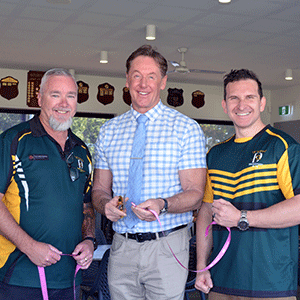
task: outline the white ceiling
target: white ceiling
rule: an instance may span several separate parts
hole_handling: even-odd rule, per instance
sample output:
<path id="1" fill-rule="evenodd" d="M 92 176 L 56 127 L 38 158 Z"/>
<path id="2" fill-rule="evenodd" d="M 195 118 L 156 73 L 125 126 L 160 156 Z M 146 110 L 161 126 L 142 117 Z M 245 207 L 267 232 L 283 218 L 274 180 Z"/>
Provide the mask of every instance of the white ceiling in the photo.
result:
<path id="1" fill-rule="evenodd" d="M 180 61 L 182 57 L 177 50 L 180 46 L 189 48 L 185 57 L 188 68 L 223 71 L 227 72 L 234 68 L 248 68 L 257 73 L 265 88 L 275 89 L 300 84 L 300 0 L 234 0 L 229 4 L 221 4 L 216 0 L 113 0 L 106 1 L 90 0 L 71 0 L 71 4 L 52 4 L 44 0 L 0 0 L 0 68 L 15 68 L 44 71 L 53 67 L 62 67 L 74 69 L 76 73 L 85 74 L 123 77 L 125 73 L 125 62 L 130 53 L 140 46 L 147 43 L 153 45 L 169 60 Z M 181 74 L 171 73 L 168 80 L 205 84 L 219 84 L 222 80 L 222 75 L 198 73 Z M 145 24 L 155 24 L 157 39 L 150 42 L 145 40 Z M 108 50 L 109 64 L 99 64 L 100 50 Z M 286 68 L 293 69 L 294 79 L 291 83 L 283 80 Z"/>

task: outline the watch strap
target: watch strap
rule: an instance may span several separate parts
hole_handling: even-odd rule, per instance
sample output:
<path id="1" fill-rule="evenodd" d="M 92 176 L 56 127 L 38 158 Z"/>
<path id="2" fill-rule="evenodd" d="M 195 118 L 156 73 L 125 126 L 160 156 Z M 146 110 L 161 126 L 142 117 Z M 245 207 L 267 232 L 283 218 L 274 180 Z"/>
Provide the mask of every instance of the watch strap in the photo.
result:
<path id="1" fill-rule="evenodd" d="M 245 231 L 249 229 L 249 223 L 247 217 L 247 211 L 245 210 L 241 210 L 241 214 L 240 219 L 237 225 L 237 228 L 242 231 Z"/>
<path id="2" fill-rule="evenodd" d="M 159 199 L 162 199 L 164 202 L 164 207 L 160 210 L 160 214 L 165 213 L 168 211 L 168 203 L 166 199 L 162 198 Z"/>
<path id="3" fill-rule="evenodd" d="M 247 211 L 246 210 L 242 210 L 241 213 L 241 218 L 246 219 L 247 217 Z"/>

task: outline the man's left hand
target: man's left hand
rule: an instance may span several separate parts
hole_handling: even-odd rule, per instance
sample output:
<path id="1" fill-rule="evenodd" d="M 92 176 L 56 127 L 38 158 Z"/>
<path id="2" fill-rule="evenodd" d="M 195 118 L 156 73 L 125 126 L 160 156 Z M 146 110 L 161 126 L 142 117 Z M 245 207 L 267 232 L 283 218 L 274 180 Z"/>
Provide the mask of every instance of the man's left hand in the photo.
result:
<path id="1" fill-rule="evenodd" d="M 149 199 L 144 202 L 134 207 L 133 205 L 131 208 L 135 214 L 136 214 L 139 219 L 149 222 L 155 221 L 157 219 L 156 218 L 152 212 L 149 210 L 151 210 L 155 211 L 159 216 L 160 210 L 160 201 L 164 201 L 161 199 Z"/>
<path id="2" fill-rule="evenodd" d="M 212 207 L 213 217 L 214 221 L 219 225 L 226 227 L 236 227 L 240 218 L 241 212 L 228 201 L 227 201 L 223 199 L 217 199 L 219 200 L 214 200 Z"/>
<path id="3" fill-rule="evenodd" d="M 85 240 L 83 241 L 77 245 L 72 254 L 78 265 L 79 264 L 80 265 L 82 269 L 87 269 L 90 265 L 93 259 L 94 246 L 92 241 L 90 240 Z"/>

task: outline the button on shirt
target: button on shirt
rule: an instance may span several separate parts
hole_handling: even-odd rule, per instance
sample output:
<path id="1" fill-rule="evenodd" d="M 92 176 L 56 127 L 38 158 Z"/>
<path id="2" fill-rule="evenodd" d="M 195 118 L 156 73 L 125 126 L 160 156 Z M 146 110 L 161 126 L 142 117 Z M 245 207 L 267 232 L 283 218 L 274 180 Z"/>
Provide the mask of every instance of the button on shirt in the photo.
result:
<path id="1" fill-rule="evenodd" d="M 168 198 L 183 191 L 180 183 L 179 172 L 181 170 L 200 168 L 206 168 L 205 153 L 205 137 L 198 123 L 177 111 L 166 106 L 160 101 L 157 105 L 145 114 L 149 119 L 146 123 L 147 134 L 145 149 L 143 183 L 141 198 L 141 202 L 148 200 L 146 199 Z M 112 172 L 113 180 L 112 184 L 113 196 L 125 196 L 127 189 L 130 159 L 135 131 L 137 126 L 137 119 L 140 114 L 132 108 L 127 112 L 112 119 L 104 124 L 101 128 L 95 147 L 95 168 L 109 170 Z M 130 230 L 127 227 L 121 219 L 113 224 L 113 228 L 117 233 L 156 232 L 161 231 L 161 227 L 157 221 L 149 222 L 141 221 Z M 173 214 L 168 213 L 163 215 L 160 218 L 162 225 L 164 231 L 188 223 L 192 221 L 192 212 Z"/>

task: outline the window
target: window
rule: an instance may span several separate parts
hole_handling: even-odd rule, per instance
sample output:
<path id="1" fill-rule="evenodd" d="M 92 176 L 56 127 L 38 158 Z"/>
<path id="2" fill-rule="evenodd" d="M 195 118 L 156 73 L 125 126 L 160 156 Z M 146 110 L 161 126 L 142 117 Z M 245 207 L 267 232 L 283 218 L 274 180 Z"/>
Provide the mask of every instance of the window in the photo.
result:
<path id="1" fill-rule="evenodd" d="M 228 121 L 215 121 L 201 120 L 197 120 L 205 135 L 206 139 L 206 149 L 207 151 L 213 146 L 216 144 L 226 140 L 235 134 L 235 130 L 232 122 Z"/>
<path id="2" fill-rule="evenodd" d="M 108 115 L 110 116 L 103 116 L 103 118 L 98 117 L 84 116 L 86 117 L 76 116 L 73 119 L 73 123 L 71 127 L 72 130 L 74 134 L 75 134 L 86 143 L 93 158 L 94 156 L 94 145 L 96 142 L 99 132 L 101 126 L 107 121 L 114 116 L 112 115 Z"/>
<path id="3" fill-rule="evenodd" d="M 100 127 L 106 122 L 115 116 L 111 114 L 105 114 L 77 113 L 73 119 L 73 123 L 71 128 L 74 133 L 86 143 L 93 157 L 94 153 L 94 145 L 98 136 Z M 200 124 L 206 138 L 206 150 L 208 150 L 214 145 L 227 139 L 233 135 L 235 131 L 232 122 L 226 121 L 195 120 Z M 24 110 L 0 109 L 0 134 L 7 129 L 21 122 L 31 119 L 37 111 L 33 110 Z"/>
<path id="4" fill-rule="evenodd" d="M 4 131 L 13 126 L 22 122 L 26 121 L 30 119 L 35 115 L 31 114 L 14 113 L 6 112 L 1 112 L 0 110 L 0 134 Z"/>
<path id="5" fill-rule="evenodd" d="M 81 113 L 77 113 L 73 119 L 73 123 L 71 127 L 74 134 L 75 134 L 86 143 L 91 153 L 92 157 L 94 153 L 94 145 L 98 136 L 99 131 L 101 126 L 107 121 L 115 116 L 111 114 L 97 114 Z M 26 121 L 32 118 L 38 111 L 32 110 L 20 110 L 0 109 L 0 134 L 7 129 L 22 122 Z"/>

